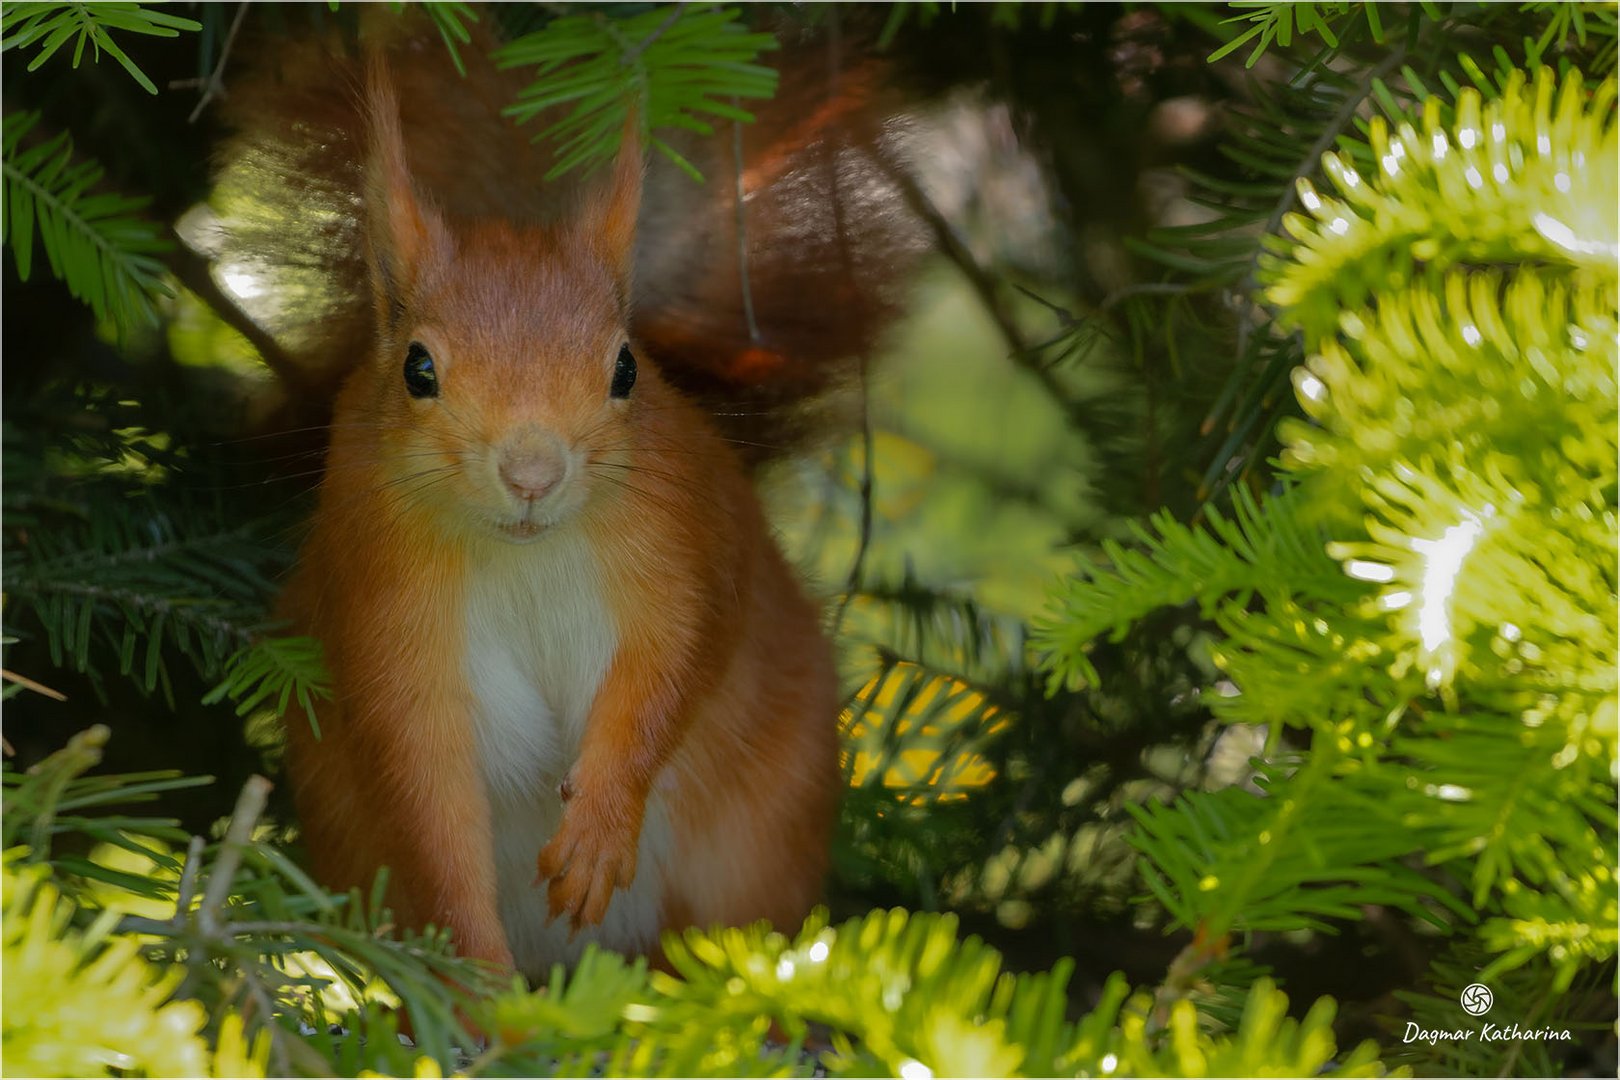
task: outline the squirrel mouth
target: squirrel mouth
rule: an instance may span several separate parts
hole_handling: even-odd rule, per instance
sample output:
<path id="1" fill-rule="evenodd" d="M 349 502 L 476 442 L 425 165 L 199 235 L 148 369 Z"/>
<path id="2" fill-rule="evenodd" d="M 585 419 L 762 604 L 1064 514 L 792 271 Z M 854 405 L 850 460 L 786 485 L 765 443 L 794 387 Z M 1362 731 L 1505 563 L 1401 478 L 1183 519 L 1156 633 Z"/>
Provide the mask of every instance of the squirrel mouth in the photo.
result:
<path id="1" fill-rule="evenodd" d="M 505 523 L 499 526 L 502 533 L 514 539 L 521 540 L 529 540 L 539 535 L 547 526 L 535 521 L 525 519 L 517 522 Z"/>

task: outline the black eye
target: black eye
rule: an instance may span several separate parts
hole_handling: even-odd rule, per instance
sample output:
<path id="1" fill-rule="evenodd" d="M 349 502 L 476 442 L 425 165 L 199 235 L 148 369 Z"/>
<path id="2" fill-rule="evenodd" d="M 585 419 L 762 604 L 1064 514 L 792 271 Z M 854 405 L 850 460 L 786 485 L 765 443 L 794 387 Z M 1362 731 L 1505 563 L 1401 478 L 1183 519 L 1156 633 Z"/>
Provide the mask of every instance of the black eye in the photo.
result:
<path id="1" fill-rule="evenodd" d="M 619 352 L 609 394 L 614 398 L 623 399 L 628 397 L 636 379 L 637 371 L 636 361 L 628 346 L 624 344 Z"/>
<path id="2" fill-rule="evenodd" d="M 404 364 L 404 379 L 406 387 L 411 396 L 418 399 L 438 396 L 439 389 L 433 360 L 427 349 L 420 343 L 414 342 L 409 345 Z"/>

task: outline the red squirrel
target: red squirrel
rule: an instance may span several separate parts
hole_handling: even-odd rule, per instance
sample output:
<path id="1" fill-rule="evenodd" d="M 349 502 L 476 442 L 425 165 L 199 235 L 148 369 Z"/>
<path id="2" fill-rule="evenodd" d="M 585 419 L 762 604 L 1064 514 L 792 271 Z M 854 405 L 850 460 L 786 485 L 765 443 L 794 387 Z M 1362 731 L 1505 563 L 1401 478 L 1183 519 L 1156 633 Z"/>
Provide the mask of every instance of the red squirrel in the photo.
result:
<path id="1" fill-rule="evenodd" d="M 750 244 L 759 333 L 739 317 L 735 226 L 725 142 L 710 152 L 708 185 L 646 170 L 633 131 L 607 173 L 570 186 L 544 184 L 544 152 L 497 114 L 517 83 L 471 51 L 469 76 L 459 81 L 432 35 L 411 34 L 362 61 L 322 47 L 237 95 L 238 153 L 263 184 L 279 165 L 289 203 L 310 192 L 305 230 L 324 231 L 324 314 L 301 328 L 313 363 L 343 374 L 314 521 L 279 607 L 291 631 L 321 640 L 335 696 L 318 707 L 319 736 L 297 710 L 287 717 L 288 767 L 304 837 L 319 877 L 333 886 L 365 885 L 386 865 L 392 906 L 404 925 L 449 927 L 459 951 L 536 977 L 592 942 L 655 956 L 664 929 L 766 920 L 793 930 L 819 896 L 838 796 L 837 677 L 820 617 L 779 552 L 753 486 L 750 462 L 791 426 L 787 407 L 829 384 L 892 310 L 874 283 L 888 265 L 826 229 L 820 179 L 853 168 L 826 134 L 831 124 L 872 147 L 883 129 L 858 71 L 816 106 L 753 136 L 739 175 L 763 203 Z M 261 268 L 287 255 L 288 236 L 245 226 L 236 242 Z"/>

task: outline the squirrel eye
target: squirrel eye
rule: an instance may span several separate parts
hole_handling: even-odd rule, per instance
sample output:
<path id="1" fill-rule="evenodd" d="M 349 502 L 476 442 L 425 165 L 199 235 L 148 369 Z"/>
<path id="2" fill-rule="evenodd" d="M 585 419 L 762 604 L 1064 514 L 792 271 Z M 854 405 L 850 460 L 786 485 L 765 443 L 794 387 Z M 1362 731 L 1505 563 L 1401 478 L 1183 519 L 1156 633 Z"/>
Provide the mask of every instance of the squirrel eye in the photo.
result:
<path id="1" fill-rule="evenodd" d="M 439 390 L 433 359 L 424 345 L 413 341 L 408 349 L 404 364 L 404 379 L 407 390 L 413 398 L 437 397 Z"/>
<path id="2" fill-rule="evenodd" d="M 611 398 L 623 399 L 628 397 L 636 379 L 637 371 L 636 361 L 628 346 L 624 344 L 619 352 L 610 389 Z"/>

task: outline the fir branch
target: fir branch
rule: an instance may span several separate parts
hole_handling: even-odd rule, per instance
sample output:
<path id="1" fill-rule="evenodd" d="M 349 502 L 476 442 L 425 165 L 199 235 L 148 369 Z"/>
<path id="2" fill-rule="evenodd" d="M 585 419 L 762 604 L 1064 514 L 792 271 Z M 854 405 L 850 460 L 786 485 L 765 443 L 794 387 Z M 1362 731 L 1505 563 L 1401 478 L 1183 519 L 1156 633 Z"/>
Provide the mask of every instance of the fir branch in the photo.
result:
<path id="1" fill-rule="evenodd" d="M 107 478 L 78 488 L 80 500 L 30 505 L 26 500 L 9 507 L 6 559 L 0 582 L 12 602 L 7 623 L 29 633 L 42 633 L 54 662 L 99 678 L 110 665 L 148 691 L 170 687 L 169 666 L 175 656 L 185 657 L 206 679 L 221 679 L 232 656 L 246 649 L 265 674 L 274 669 L 302 681 L 275 681 L 272 693 L 294 693 L 302 702 L 318 686 L 318 664 L 291 664 L 293 657 L 266 654 L 261 641 L 272 584 L 267 573 L 286 553 L 264 542 L 265 523 L 227 524 L 217 520 L 224 507 L 204 509 L 160 487 L 129 489 L 125 481 Z M 247 684 L 237 673 L 234 688 L 245 692 Z"/>
<path id="2" fill-rule="evenodd" d="M 8 119 L 0 146 L 4 183 L 0 193 L 0 237 L 9 240 L 20 279 L 29 280 L 36 232 L 54 276 L 65 282 L 74 296 L 88 304 L 98 319 L 112 318 L 122 329 L 156 323 L 155 298 L 173 295 L 162 279 L 162 265 L 155 257 L 171 247 L 157 227 L 136 214 L 149 200 L 92 192 L 103 180 L 104 168 L 92 161 L 74 161 L 71 138 L 66 132 L 25 149 L 25 141 L 40 121 L 38 113 L 24 113 Z"/>
<path id="3" fill-rule="evenodd" d="M 1242 178 L 1235 182 L 1186 169 L 1204 203 L 1218 215 L 1206 223 L 1153 230 L 1144 242 L 1127 238 L 1128 248 L 1172 271 L 1192 293 L 1231 292 L 1226 304 L 1236 312 L 1237 342 L 1231 374 L 1204 418 L 1203 431 L 1220 436 L 1209 454 L 1198 497 L 1210 501 L 1243 476 L 1285 405 L 1287 372 L 1301 359 L 1297 338 L 1272 331 L 1254 332 L 1260 313 L 1251 298 L 1267 236 L 1272 236 L 1295 198 L 1295 182 L 1320 170 L 1320 149 L 1338 141 L 1378 81 L 1375 74 L 1362 81 L 1315 63 L 1286 83 L 1255 85 L 1251 104 L 1232 109 L 1220 151 L 1237 165 Z M 1133 335 L 1141 340 L 1146 331 L 1133 325 Z M 1304 133 L 1313 133 L 1312 143 L 1304 143 Z"/>
<path id="4" fill-rule="evenodd" d="M 18 868 L 17 850 L 5 853 L 3 932 L 4 963 L 8 980 L 31 991 L 6 995 L 6 1056 L 9 1070 L 43 1075 L 104 1075 L 114 1068 L 154 1075 L 264 1075 L 268 1048 L 264 1039 L 244 1041 L 240 1017 L 226 1020 L 216 1050 L 199 1034 L 207 1016 L 199 1002 L 170 998 L 179 973 L 143 958 L 140 940 L 132 936 L 109 936 L 106 919 L 83 931 L 73 927 L 74 908 L 47 879 L 44 867 Z"/>
<path id="5" fill-rule="evenodd" d="M 1528 62 L 1535 64 L 1548 52 L 1571 50 L 1571 38 L 1576 48 L 1586 49 L 1600 38 L 1604 41 L 1591 56 L 1588 69 L 1601 73 L 1613 73 L 1615 66 L 1617 41 L 1620 37 L 1620 17 L 1610 3 L 1552 2 L 1537 0 L 1524 5 L 1524 10 L 1545 15 L 1548 23 L 1534 41 L 1526 40 L 1525 51 Z"/>
<path id="6" fill-rule="evenodd" d="M 422 6 L 437 28 L 459 75 L 465 76 L 466 70 L 458 47 L 471 44 L 471 34 L 465 23 L 479 21 L 478 13 L 471 5 L 460 0 L 434 0 L 434 2 L 424 2 Z"/>
<path id="7" fill-rule="evenodd" d="M 1301 245 L 1289 261 L 1268 261 L 1269 298 L 1314 337 L 1333 332 L 1335 320 L 1325 316 L 1324 304 L 1360 306 L 1371 294 L 1371 277 L 1400 266 L 1414 245 L 1430 270 L 1531 261 L 1574 271 L 1613 268 L 1617 215 L 1607 196 L 1615 191 L 1614 80 L 1606 80 L 1590 98 L 1578 72 L 1559 80 L 1544 68 L 1532 86 L 1519 74 L 1494 101 L 1483 102 L 1477 90 L 1463 89 L 1450 122 L 1433 99 L 1425 102 L 1420 124 L 1404 124 L 1392 135 L 1382 116 L 1371 120 L 1368 136 L 1379 173 L 1367 178 L 1340 156 L 1327 153 L 1322 162 L 1340 197 L 1324 196 L 1302 181 L 1299 194 L 1309 213 L 1284 221 Z M 1561 134 L 1556 152 L 1544 133 L 1555 128 Z M 1379 289 L 1402 284 L 1380 276 Z"/>
<path id="8" fill-rule="evenodd" d="M 880 911 L 832 927 L 819 912 L 792 939 L 765 927 L 687 932 L 664 943 L 675 976 L 649 974 L 645 964 L 590 950 L 566 977 L 558 967 L 545 987 L 499 989 L 478 966 L 448 957 L 444 935 L 392 941 L 377 905 L 337 904 L 308 885 L 252 836 L 263 786 L 249 785 L 219 849 L 192 841 L 172 918 L 102 916 L 89 940 L 106 943 L 111 956 L 145 954 L 154 993 L 118 1008 L 165 1018 L 179 1030 L 142 1048 L 152 1055 L 187 1053 L 249 1073 L 370 1069 L 393 1075 L 422 1075 L 456 1066 L 455 1045 L 471 1045 L 455 1011 L 464 1009 L 490 1037 L 472 1072 L 568 1075 L 784 1075 L 804 1070 L 799 1049 L 809 1022 L 831 1026 L 834 1049 L 823 1062 L 835 1074 L 929 1070 L 936 1075 L 1069 1075 L 1119 1071 L 1194 1075 L 1253 1072 L 1263 1063 L 1308 1075 L 1367 1075 L 1378 1066 L 1370 1043 L 1335 1058 L 1330 1009 L 1320 1004 L 1299 1022 L 1286 1019 L 1286 999 L 1264 980 L 1255 984 L 1231 1035 L 1201 1033 L 1198 1012 L 1185 1000 L 1170 1015 L 1171 1041 L 1154 1038 L 1138 1021 L 1148 1002 L 1114 976 L 1097 1008 L 1078 1021 L 1067 1020 L 1070 961 L 1042 974 L 1007 974 L 999 955 L 975 937 L 960 938 L 955 917 Z M 331 1035 L 319 996 L 325 977 L 302 974 L 300 956 L 312 953 L 360 994 L 367 979 L 378 975 L 403 1001 L 414 1019 L 416 1049 L 397 1043 L 394 1023 L 372 999 L 342 1016 L 348 1036 Z M 84 908 L 64 907 L 54 920 L 25 918 L 8 856 L 5 936 L 8 970 L 22 948 L 39 955 Z M 40 1012 L 8 1013 L 8 1060 L 26 1037 L 43 1050 L 60 1038 L 36 1023 Z M 39 776 L 64 775 L 68 795 L 90 780 L 81 776 L 96 755 L 71 752 L 46 762 Z M 72 981 L 52 982 L 70 1010 L 95 992 Z M 785 1050 L 765 1047 L 771 1019 L 791 1036 Z M 28 812 L 11 805 L 6 826 L 28 829 Z M 215 1002 L 220 1027 L 204 1027 L 203 1001 Z M 289 1025 L 306 1019 L 318 1032 L 306 1041 Z M 199 908 L 189 903 L 199 877 L 209 882 Z"/>
<path id="9" fill-rule="evenodd" d="M 34 72 L 70 40 L 74 40 L 72 67 L 78 68 L 88 43 L 96 61 L 105 50 L 150 94 L 157 94 L 157 88 L 111 36 L 111 29 L 148 36 L 175 37 L 181 30 L 194 31 L 202 28 L 199 22 L 132 3 L 113 2 L 91 3 L 51 3 L 17 2 L 8 4 L 0 15 L 1 51 L 38 44 L 39 50 L 27 69 Z"/>
<path id="10" fill-rule="evenodd" d="M 908 22 L 914 21 L 922 28 L 928 27 L 940 13 L 942 5 L 935 0 L 918 0 L 918 2 L 892 5 L 876 42 L 876 49 L 883 50 L 888 48 Z"/>
<path id="11" fill-rule="evenodd" d="M 1163 511 L 1151 518 L 1151 530 L 1132 523 L 1138 551 L 1106 539 L 1101 546 L 1107 565 L 1080 565 L 1073 580 L 1054 599 L 1054 609 L 1033 624 L 1032 640 L 1053 676 L 1049 687 L 1095 685 L 1099 676 L 1086 655 L 1088 645 L 1106 631 L 1117 640 L 1131 624 L 1157 608 L 1197 601 L 1207 616 L 1227 602 L 1240 609 L 1254 593 L 1295 593 L 1317 599 L 1345 602 L 1363 591 L 1334 567 L 1324 550 L 1324 538 L 1305 522 L 1297 496 L 1288 493 L 1259 503 L 1241 487 L 1234 493 L 1234 515 L 1230 520 L 1209 506 L 1206 528 L 1188 528 Z"/>
<path id="12" fill-rule="evenodd" d="M 73 867 L 78 878 L 129 887 L 128 879 L 107 874 L 104 868 L 72 855 L 57 856 L 54 839 L 63 835 L 89 835 L 146 854 L 159 862 L 169 861 L 163 844 L 184 837 L 173 818 L 109 814 L 108 807 L 152 802 L 163 794 L 211 783 L 210 777 L 185 777 L 172 770 L 110 777 L 84 776 L 100 762 L 110 731 L 105 725 L 96 725 L 69 738 L 67 745 L 25 773 L 19 773 L 7 762 L 0 774 L 3 787 L 1 846 L 8 850 L 26 842 L 26 861 Z M 68 895 L 77 899 L 85 889 L 72 879 L 58 874 L 57 884 Z M 162 882 L 139 883 L 136 890 L 145 896 L 165 896 L 168 890 Z"/>
<path id="13" fill-rule="evenodd" d="M 1361 905 L 1388 904 L 1445 929 L 1446 923 L 1428 905 L 1441 904 L 1462 920 L 1473 914 L 1441 884 L 1400 864 L 1410 847 L 1410 840 L 1388 808 L 1381 785 L 1358 783 L 1356 771 L 1339 772 L 1337 754 L 1318 747 L 1295 773 L 1271 766 L 1262 770 L 1260 797 L 1239 787 L 1184 794 L 1177 804 L 1126 805 L 1140 827 L 1129 839 L 1145 856 L 1143 867 L 1149 889 L 1180 926 L 1197 929 L 1203 941 L 1220 941 L 1235 931 L 1312 929 L 1331 932 L 1331 919 L 1357 918 Z"/>
<path id="14" fill-rule="evenodd" d="M 1261 228 L 1261 237 L 1274 236 L 1304 190 L 1309 178 L 1324 167 L 1323 157 L 1337 142 L 1381 79 L 1399 67 L 1405 57 L 1404 48 L 1395 48 L 1382 60 L 1367 71 L 1354 90 L 1346 94 L 1337 112 L 1332 115 L 1316 140 L 1307 148 L 1289 181 L 1284 183 L 1281 193 Z M 1259 272 L 1264 264 L 1265 250 L 1263 243 L 1255 246 L 1244 280 L 1245 291 L 1252 290 L 1259 282 Z M 1245 306 L 1239 314 L 1238 345 L 1239 353 L 1246 353 L 1248 335 L 1252 332 L 1253 306 Z"/>
<path id="15" fill-rule="evenodd" d="M 1251 69 L 1273 44 L 1285 47 L 1291 46 L 1295 35 L 1317 34 L 1330 48 L 1339 48 L 1340 40 L 1331 23 L 1332 17 L 1348 15 L 1352 4 L 1341 2 L 1312 3 L 1275 3 L 1268 0 L 1231 0 L 1228 6 L 1240 12 L 1225 19 L 1224 23 L 1252 23 L 1246 31 L 1232 38 L 1208 56 L 1210 63 L 1219 60 L 1255 38 L 1259 39 L 1244 64 Z M 1372 39 L 1380 43 L 1384 40 L 1382 26 L 1376 3 L 1357 4 L 1362 10 Z"/>
<path id="16" fill-rule="evenodd" d="M 896 581 L 870 580 L 849 596 L 845 634 L 850 641 L 873 643 L 880 656 L 903 657 L 943 674 L 984 687 L 1014 683 L 1027 671 L 1024 649 L 1028 635 L 1022 619 L 987 609 L 965 592 L 925 584 L 909 569 Z"/>
<path id="17" fill-rule="evenodd" d="M 851 788 L 880 789 L 898 801 L 918 805 L 966 798 L 994 777 L 994 769 L 981 754 L 1011 727 L 1009 718 L 991 697 L 969 684 L 915 664 L 885 656 L 879 670 L 855 694 L 842 720 Z"/>
<path id="18" fill-rule="evenodd" d="M 1613 725 L 1616 643 L 1614 544 L 1616 474 L 1614 256 L 1615 83 L 1541 70 L 1530 77 L 1499 58 L 1495 76 L 1464 58 L 1471 88 L 1442 79 L 1454 105 L 1409 78 L 1423 111 L 1415 122 L 1378 80 L 1372 85 L 1397 129 L 1380 117 L 1367 123 L 1368 144 L 1347 139 L 1323 158 L 1336 198 L 1299 182 L 1306 215 L 1288 214 L 1260 269 L 1283 325 L 1300 328 L 1307 366 L 1280 365 L 1266 379 L 1291 378 L 1309 422 L 1283 426 L 1286 522 L 1308 523 L 1310 564 L 1341 561 L 1344 574 L 1301 590 L 1310 566 L 1277 558 L 1274 580 L 1243 579 L 1244 559 L 1259 546 L 1249 525 L 1224 533 L 1202 553 L 1191 530 L 1162 518 L 1147 555 L 1113 550 L 1111 570 L 1083 569 L 1047 626 L 1048 667 L 1074 678 L 1088 634 L 1120 629 L 1150 605 L 1238 591 L 1206 608 L 1223 636 L 1211 653 L 1229 680 L 1211 706 L 1223 720 L 1307 728 L 1311 748 L 1292 771 L 1261 764 L 1262 799 L 1239 788 L 1188 794 L 1172 806 L 1131 807 L 1148 888 L 1176 921 L 1199 932 L 1165 986 L 1173 1002 L 1229 947 L 1233 929 L 1328 927 L 1375 904 L 1443 924 L 1474 919 L 1475 978 L 1503 977 L 1522 968 L 1549 972 L 1535 1015 L 1568 1016 L 1567 988 L 1615 955 Z M 1461 903 L 1447 879 L 1471 884 L 1471 904 Z M 1251 163 L 1282 176 L 1282 162 L 1259 155 Z M 1214 256 L 1198 269 L 1215 276 L 1227 265 Z M 1545 432 L 1580 432 L 1549 446 Z"/>
<path id="19" fill-rule="evenodd" d="M 274 697 L 273 715 L 287 717 L 289 704 L 295 700 L 304 713 L 318 739 L 320 730 L 314 706 L 315 700 L 331 700 L 320 641 L 306 637 L 255 636 L 251 643 L 230 657 L 224 664 L 224 678 L 202 700 L 203 705 L 214 704 L 228 697 L 237 702 L 236 715 L 245 717 Z"/>
<path id="20" fill-rule="evenodd" d="M 644 133 L 670 126 L 711 135 L 713 119 L 751 123 L 752 116 L 732 102 L 774 96 L 777 72 L 755 62 L 762 52 L 778 47 L 774 35 L 747 31 L 734 9 L 676 4 L 621 18 L 602 13 L 563 16 L 499 49 L 495 59 L 502 68 L 534 66 L 534 80 L 504 112 L 522 124 L 566 107 L 566 112 L 543 129 L 536 138 L 557 140 L 557 159 L 545 178 L 553 179 L 573 169 L 611 156 L 633 106 Z M 650 144 L 695 178 L 701 178 L 692 164 L 654 134 Z"/>
<path id="21" fill-rule="evenodd" d="M 682 980 L 654 981 L 666 1001 L 649 1018 L 646 1039 L 668 1038 L 678 1031 L 702 1045 L 721 1049 L 706 1059 L 707 1071 L 738 1061 L 733 1033 L 746 1026 L 761 1030 L 763 1017 L 772 1017 L 793 1035 L 811 1021 L 832 1027 L 835 1050 L 822 1059 L 831 1073 L 966 1075 L 1229 1075 L 1255 1072 L 1262 1060 L 1286 1060 L 1285 1069 L 1305 1075 L 1371 1075 L 1377 1051 L 1366 1043 L 1331 1064 L 1319 1042 L 1331 1028 L 1332 1007 L 1319 1004 L 1303 1022 L 1285 1021 L 1286 999 L 1264 980 L 1254 987 L 1238 1030 L 1223 1036 L 1199 1035 L 1197 1010 L 1184 1001 L 1172 1021 L 1177 1036 L 1164 1042 L 1149 1038 L 1138 1018 L 1146 1000 L 1131 996 L 1121 977 L 1111 978 L 1096 1009 L 1076 1023 L 1065 1020 L 1065 990 L 1073 965 L 1063 960 L 1049 974 L 1017 975 L 1001 972 L 1001 957 L 975 937 L 957 938 L 955 916 L 913 914 L 878 911 L 833 928 L 815 916 L 793 940 L 760 928 L 688 934 L 666 941 L 666 956 Z"/>

